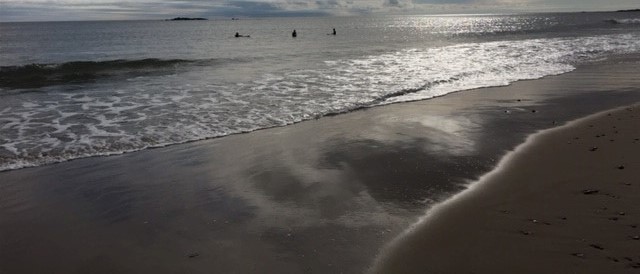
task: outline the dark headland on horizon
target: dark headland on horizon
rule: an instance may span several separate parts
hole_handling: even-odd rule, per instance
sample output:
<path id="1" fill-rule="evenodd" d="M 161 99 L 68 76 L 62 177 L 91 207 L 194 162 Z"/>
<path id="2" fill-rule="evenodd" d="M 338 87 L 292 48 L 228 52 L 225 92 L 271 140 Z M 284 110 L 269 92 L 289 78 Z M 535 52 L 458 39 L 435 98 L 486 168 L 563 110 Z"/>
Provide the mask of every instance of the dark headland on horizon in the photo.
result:
<path id="1" fill-rule="evenodd" d="M 164 21 L 184 21 L 201 20 L 209 20 L 205 18 L 197 18 L 181 17 L 176 17 L 171 19 L 167 19 Z"/>

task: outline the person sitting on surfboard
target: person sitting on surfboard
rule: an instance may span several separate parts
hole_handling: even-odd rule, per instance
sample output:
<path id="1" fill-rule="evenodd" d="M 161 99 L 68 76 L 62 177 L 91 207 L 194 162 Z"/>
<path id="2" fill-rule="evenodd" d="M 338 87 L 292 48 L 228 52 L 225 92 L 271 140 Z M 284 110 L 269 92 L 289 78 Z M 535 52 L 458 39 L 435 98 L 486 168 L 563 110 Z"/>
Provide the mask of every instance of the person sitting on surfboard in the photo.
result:
<path id="1" fill-rule="evenodd" d="M 237 32 L 236 31 L 235 36 L 236 38 L 245 37 L 251 37 L 248 35 L 241 35 Z"/>
<path id="2" fill-rule="evenodd" d="M 293 38 L 297 37 L 297 34 L 295 28 L 292 33 L 292 37 L 295 37 Z"/>
<path id="3" fill-rule="evenodd" d="M 337 33 L 336 34 L 336 30 L 337 29 L 333 28 L 332 35 L 336 35 Z"/>

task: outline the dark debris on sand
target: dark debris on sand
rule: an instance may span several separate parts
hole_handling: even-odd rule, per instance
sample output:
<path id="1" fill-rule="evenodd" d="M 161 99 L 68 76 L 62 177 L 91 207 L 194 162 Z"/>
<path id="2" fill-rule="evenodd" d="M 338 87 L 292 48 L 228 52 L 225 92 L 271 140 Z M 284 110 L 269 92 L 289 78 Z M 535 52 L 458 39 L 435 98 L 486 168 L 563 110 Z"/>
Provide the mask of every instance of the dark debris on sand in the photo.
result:
<path id="1" fill-rule="evenodd" d="M 584 195 L 588 195 L 595 194 L 599 193 L 599 190 L 591 189 L 585 189 L 587 190 L 583 190 L 582 192 Z"/>

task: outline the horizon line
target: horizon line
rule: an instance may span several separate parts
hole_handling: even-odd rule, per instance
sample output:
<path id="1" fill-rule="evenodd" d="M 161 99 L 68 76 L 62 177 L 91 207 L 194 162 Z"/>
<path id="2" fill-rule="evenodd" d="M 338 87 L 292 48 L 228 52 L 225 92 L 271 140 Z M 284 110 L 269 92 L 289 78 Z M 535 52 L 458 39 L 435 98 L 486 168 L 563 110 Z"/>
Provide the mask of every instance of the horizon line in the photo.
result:
<path id="1" fill-rule="evenodd" d="M 297 18 L 348 17 L 371 16 L 431 16 L 435 17 L 442 16 L 488 16 L 495 15 L 499 16 L 506 15 L 533 14 L 556 14 L 579 13 L 614 13 L 631 11 L 640 12 L 640 9 L 619 9 L 617 10 L 605 10 L 583 11 L 544 11 L 540 10 L 532 11 L 487 12 L 471 13 L 461 13 L 457 12 L 447 13 L 381 13 L 341 15 L 325 14 L 307 14 L 293 13 L 289 15 L 285 14 L 271 15 L 267 14 L 258 16 L 215 16 L 211 17 L 191 16 L 186 16 L 182 15 L 169 18 L 147 19 L 94 19 L 60 20 L 44 20 L 40 21 L 34 20 L 16 21 L 4 21 L 0 20 L 0 23 L 38 23 L 57 22 L 61 23 L 68 22 L 115 22 L 138 21 L 172 21 L 171 19 L 180 17 L 189 18 L 202 18 L 206 19 L 197 21 L 215 21 L 238 20 L 255 20 L 281 18 Z"/>

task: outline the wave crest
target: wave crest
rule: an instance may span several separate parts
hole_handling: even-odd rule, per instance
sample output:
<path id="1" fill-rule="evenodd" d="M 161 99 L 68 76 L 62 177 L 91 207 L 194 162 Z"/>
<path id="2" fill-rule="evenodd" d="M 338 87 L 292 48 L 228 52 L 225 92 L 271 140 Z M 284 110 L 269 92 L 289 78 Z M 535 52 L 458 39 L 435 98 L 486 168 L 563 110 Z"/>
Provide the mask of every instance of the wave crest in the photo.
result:
<path id="1" fill-rule="evenodd" d="M 174 68 L 180 64 L 193 62 L 193 61 L 177 59 L 165 60 L 153 58 L 132 60 L 86 61 L 76 61 L 57 64 L 32 64 L 16 66 L 4 66 L 0 67 L 0 88 L 10 88 L 14 89 L 31 88 L 36 88 L 54 85 L 88 82 L 101 78 L 121 74 L 134 72 L 137 73 L 147 73 L 169 68 Z"/>
<path id="2" fill-rule="evenodd" d="M 610 19 L 604 21 L 613 24 L 640 24 L 640 18 L 630 18 L 626 19 Z"/>

